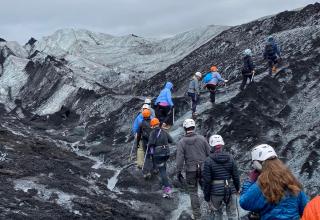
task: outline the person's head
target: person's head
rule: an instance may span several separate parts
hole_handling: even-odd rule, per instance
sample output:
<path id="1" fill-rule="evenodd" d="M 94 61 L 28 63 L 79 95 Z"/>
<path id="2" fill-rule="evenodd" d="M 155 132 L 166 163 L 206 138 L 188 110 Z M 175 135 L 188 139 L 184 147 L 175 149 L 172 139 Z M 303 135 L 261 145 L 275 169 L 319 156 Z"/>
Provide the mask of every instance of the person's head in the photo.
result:
<path id="1" fill-rule="evenodd" d="M 252 52 L 251 49 L 247 49 L 245 50 L 244 50 L 243 54 L 246 56 L 252 56 Z"/>
<path id="2" fill-rule="evenodd" d="M 199 80 L 201 80 L 202 75 L 201 72 L 197 72 L 194 74 L 194 78 L 195 77 Z"/>
<path id="3" fill-rule="evenodd" d="M 142 111 L 146 109 L 150 110 L 150 105 L 146 104 L 143 104 L 141 111 L 142 112 L 144 112 Z"/>
<path id="4" fill-rule="evenodd" d="M 209 144 L 213 149 L 215 152 L 219 152 L 223 149 L 222 148 L 225 144 L 223 139 L 222 136 L 218 135 L 212 135 L 209 139 Z"/>
<path id="5" fill-rule="evenodd" d="M 149 109 L 145 109 L 142 111 L 142 115 L 144 119 L 146 119 L 150 118 L 151 114 L 151 111 Z"/>
<path id="6" fill-rule="evenodd" d="M 266 144 L 262 144 L 254 148 L 251 153 L 252 157 L 252 160 L 261 165 L 260 174 L 258 178 L 258 183 L 262 191 L 268 202 L 272 203 L 276 203 L 280 201 L 287 192 L 289 192 L 294 195 L 298 195 L 298 194 L 302 188 L 301 184 L 299 182 L 288 168 L 279 160 L 275 151 L 271 146 Z"/>
<path id="7" fill-rule="evenodd" d="M 195 121 L 192 119 L 186 119 L 183 124 L 183 128 L 184 128 L 186 133 L 190 133 L 194 132 L 195 128 Z"/>
<path id="8" fill-rule="evenodd" d="M 215 66 L 211 66 L 210 71 L 213 72 L 217 72 L 218 70 L 217 66 L 213 65 Z"/>
<path id="9" fill-rule="evenodd" d="M 150 98 L 146 98 L 144 102 L 144 104 L 146 104 L 150 106 L 151 104 L 151 99 Z"/>
<path id="10" fill-rule="evenodd" d="M 270 36 L 267 37 L 267 42 L 274 42 L 274 37 L 270 35 Z"/>
<path id="11" fill-rule="evenodd" d="M 166 82 L 165 87 L 167 89 L 172 90 L 173 88 L 173 84 L 170 82 Z"/>
<path id="12" fill-rule="evenodd" d="M 151 118 L 150 124 L 151 128 L 159 127 L 160 123 L 161 122 L 157 119 L 159 118 L 153 118 L 152 120 Z"/>

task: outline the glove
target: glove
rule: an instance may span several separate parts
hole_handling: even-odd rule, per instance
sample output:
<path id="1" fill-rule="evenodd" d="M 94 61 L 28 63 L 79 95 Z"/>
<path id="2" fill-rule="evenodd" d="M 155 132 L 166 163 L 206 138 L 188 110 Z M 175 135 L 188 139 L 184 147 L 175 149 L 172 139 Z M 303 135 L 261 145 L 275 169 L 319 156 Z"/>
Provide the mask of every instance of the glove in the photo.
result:
<path id="1" fill-rule="evenodd" d="M 182 182 L 184 179 L 184 178 L 181 172 L 178 172 L 177 176 L 177 180 L 178 179 L 181 184 Z"/>
<path id="2" fill-rule="evenodd" d="M 209 203 L 210 201 L 210 195 L 208 196 L 209 195 L 204 195 L 204 197 L 205 201 Z"/>
<path id="3" fill-rule="evenodd" d="M 258 171 L 254 169 L 255 170 L 253 170 L 249 173 L 249 177 L 248 175 L 250 181 L 252 182 L 256 182 L 256 181 L 258 178 L 260 174 L 260 172 L 258 172 Z"/>

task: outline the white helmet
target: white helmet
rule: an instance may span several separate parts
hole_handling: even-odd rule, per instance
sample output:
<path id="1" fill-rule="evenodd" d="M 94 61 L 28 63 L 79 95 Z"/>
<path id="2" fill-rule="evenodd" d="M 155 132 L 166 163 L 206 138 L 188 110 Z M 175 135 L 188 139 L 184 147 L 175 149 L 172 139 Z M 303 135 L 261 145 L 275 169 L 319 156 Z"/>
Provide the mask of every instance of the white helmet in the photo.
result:
<path id="1" fill-rule="evenodd" d="M 256 161 L 254 160 L 260 161 L 264 161 L 271 158 L 276 157 L 277 157 L 277 155 L 274 149 L 270 145 L 266 144 L 262 144 L 253 148 L 251 152 L 252 161 Z"/>
<path id="2" fill-rule="evenodd" d="M 212 135 L 209 139 L 209 145 L 212 147 L 220 145 L 225 145 L 223 138 L 219 135 Z"/>
<path id="3" fill-rule="evenodd" d="M 146 98 L 144 102 L 144 104 L 146 104 L 150 105 L 151 103 L 151 99 L 147 98 Z"/>
<path id="4" fill-rule="evenodd" d="M 248 49 L 244 50 L 244 55 L 246 55 L 251 56 L 252 54 L 252 53 L 251 49 Z"/>
<path id="5" fill-rule="evenodd" d="M 183 127 L 186 129 L 191 127 L 195 127 L 195 121 L 192 119 L 186 119 L 183 124 Z"/>
<path id="6" fill-rule="evenodd" d="M 195 76 L 201 78 L 202 76 L 201 72 L 197 72 L 196 71 Z"/>
<path id="7" fill-rule="evenodd" d="M 150 109 L 150 106 L 147 104 L 143 104 L 142 109 Z"/>

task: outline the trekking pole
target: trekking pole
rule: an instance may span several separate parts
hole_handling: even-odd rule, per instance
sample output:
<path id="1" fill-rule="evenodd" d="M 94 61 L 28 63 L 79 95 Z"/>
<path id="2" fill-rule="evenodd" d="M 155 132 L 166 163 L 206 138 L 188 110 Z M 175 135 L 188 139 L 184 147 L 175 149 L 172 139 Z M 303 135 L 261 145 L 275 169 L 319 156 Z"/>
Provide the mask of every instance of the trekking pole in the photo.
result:
<path id="1" fill-rule="evenodd" d="M 133 150 L 136 143 L 136 138 L 135 136 L 133 142 L 130 152 L 129 161 L 133 160 L 132 159 Z"/>
<path id="2" fill-rule="evenodd" d="M 253 82 L 255 74 L 255 70 L 254 72 L 253 70 L 252 75 L 250 82 Z"/>
<path id="3" fill-rule="evenodd" d="M 175 122 L 175 108 L 173 108 L 173 125 Z"/>
<path id="4" fill-rule="evenodd" d="M 238 220 L 240 220 L 240 217 L 238 203 L 238 195 L 236 195 L 236 206 L 238 218 Z"/>
<path id="5" fill-rule="evenodd" d="M 148 153 L 149 147 L 149 145 L 147 145 L 147 148 L 145 153 L 144 160 L 142 168 L 142 172 L 144 170 L 146 159 Z"/>

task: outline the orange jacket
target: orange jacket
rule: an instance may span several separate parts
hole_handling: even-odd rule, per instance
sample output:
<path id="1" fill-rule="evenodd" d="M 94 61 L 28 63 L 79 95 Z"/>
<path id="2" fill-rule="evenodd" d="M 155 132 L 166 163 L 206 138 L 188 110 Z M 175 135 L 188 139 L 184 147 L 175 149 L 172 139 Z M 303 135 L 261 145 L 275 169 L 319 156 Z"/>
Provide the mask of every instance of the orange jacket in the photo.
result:
<path id="1" fill-rule="evenodd" d="M 320 196 L 317 196 L 308 203 L 305 208 L 303 214 L 303 218 L 302 216 L 301 220 L 320 220 Z"/>

